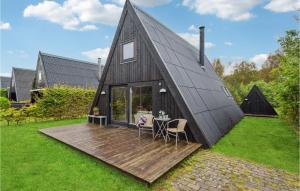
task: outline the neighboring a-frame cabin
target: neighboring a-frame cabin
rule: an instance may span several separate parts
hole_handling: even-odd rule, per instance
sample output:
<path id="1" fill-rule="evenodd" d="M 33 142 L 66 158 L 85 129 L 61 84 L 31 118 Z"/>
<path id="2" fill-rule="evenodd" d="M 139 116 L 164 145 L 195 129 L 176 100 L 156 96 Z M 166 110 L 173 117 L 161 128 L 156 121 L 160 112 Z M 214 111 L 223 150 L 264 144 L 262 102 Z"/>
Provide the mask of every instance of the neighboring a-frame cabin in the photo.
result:
<path id="1" fill-rule="evenodd" d="M 209 61 L 204 55 L 204 39 L 202 38 L 200 51 L 150 16 L 132 4 L 127 0 L 124 7 L 121 17 L 100 82 L 90 113 L 93 113 L 93 107 L 98 107 L 101 115 L 107 115 L 109 124 L 119 124 L 131 127 L 134 127 L 134 116 L 139 112 L 148 112 L 158 117 L 159 110 L 163 110 L 172 118 L 185 118 L 188 122 L 187 128 L 189 139 L 203 144 L 207 146 L 213 145 L 239 121 L 243 115 L 243 113 L 230 94 L 222 81 L 217 75 Z"/>
<path id="2" fill-rule="evenodd" d="M 246 97 L 240 107 L 242 107 L 241 108 L 245 114 L 257 115 L 274 116 L 278 114 L 276 112 L 270 103 L 268 101 L 259 88 L 255 85 L 254 85 L 247 96 Z"/>
<path id="3" fill-rule="evenodd" d="M 12 75 L 10 85 L 9 94 L 9 98 L 10 100 L 19 102 L 22 101 L 30 101 L 31 98 L 30 91 L 32 88 L 33 83 L 35 75 L 35 71 L 33 70 L 26 69 L 20 68 L 12 68 Z"/>
<path id="4" fill-rule="evenodd" d="M 66 85 L 74 87 L 79 87 L 87 89 L 88 88 L 92 88 L 96 89 L 99 83 L 99 79 L 101 75 L 104 66 L 99 63 L 98 64 L 79 60 L 70 58 L 63 57 L 55 55 L 47 54 L 48 53 L 39 52 L 38 57 L 36 69 L 35 83 L 34 88 L 36 90 L 42 89 L 46 87 L 50 87 L 54 85 Z"/>

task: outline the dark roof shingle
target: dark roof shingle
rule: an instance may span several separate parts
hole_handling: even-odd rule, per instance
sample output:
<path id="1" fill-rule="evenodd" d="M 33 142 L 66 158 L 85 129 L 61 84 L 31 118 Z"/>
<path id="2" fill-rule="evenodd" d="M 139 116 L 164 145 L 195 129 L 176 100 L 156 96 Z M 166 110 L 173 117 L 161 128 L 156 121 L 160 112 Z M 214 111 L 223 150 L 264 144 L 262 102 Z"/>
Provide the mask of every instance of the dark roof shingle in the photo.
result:
<path id="1" fill-rule="evenodd" d="M 64 57 L 42 53 L 40 52 L 41 57 L 44 67 L 48 85 L 51 86 L 55 84 L 63 84 L 76 87 L 89 88 L 97 88 L 99 81 L 99 68 L 98 64 L 94 63 L 87 62 Z"/>
<path id="2" fill-rule="evenodd" d="M 35 70 L 32 70 L 20 68 L 13 68 L 13 72 L 15 77 L 15 85 L 16 91 L 17 101 L 23 101 L 28 100 L 31 98 L 30 95 L 30 90 L 32 89 L 33 81 L 35 77 Z"/>

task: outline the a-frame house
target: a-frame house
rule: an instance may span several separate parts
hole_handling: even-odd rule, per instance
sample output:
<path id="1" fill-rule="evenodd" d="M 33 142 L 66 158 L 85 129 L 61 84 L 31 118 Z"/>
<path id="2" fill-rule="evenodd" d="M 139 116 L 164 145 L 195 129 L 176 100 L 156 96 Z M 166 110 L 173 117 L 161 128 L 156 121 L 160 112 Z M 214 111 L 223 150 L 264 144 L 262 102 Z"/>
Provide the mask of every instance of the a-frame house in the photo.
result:
<path id="1" fill-rule="evenodd" d="M 98 107 L 101 115 L 107 115 L 109 124 L 119 124 L 131 127 L 134 127 L 134 117 L 137 112 L 148 112 L 158 117 L 159 110 L 163 110 L 172 118 L 185 118 L 188 122 L 188 134 L 189 138 L 208 147 L 213 145 L 237 123 L 242 118 L 243 113 L 230 94 L 222 81 L 215 72 L 210 62 L 204 55 L 204 44 L 203 37 L 200 45 L 202 52 L 191 45 L 176 34 L 127 0 L 125 4 L 101 79 L 90 112 L 92 115 L 94 107 Z"/>
<path id="2" fill-rule="evenodd" d="M 275 110 L 258 87 L 259 86 L 254 85 L 246 97 L 243 101 L 240 107 L 242 107 L 241 108 L 245 114 L 258 115 L 269 116 L 273 116 L 277 115 L 276 111 Z"/>
<path id="3" fill-rule="evenodd" d="M 14 68 L 13 66 L 12 70 L 12 74 L 9 91 L 9 95 L 8 96 L 10 100 L 19 102 L 22 101 L 27 101 L 29 102 L 31 98 L 31 95 L 30 90 L 32 89 L 35 73 L 35 72 L 36 71 L 22 68 Z"/>

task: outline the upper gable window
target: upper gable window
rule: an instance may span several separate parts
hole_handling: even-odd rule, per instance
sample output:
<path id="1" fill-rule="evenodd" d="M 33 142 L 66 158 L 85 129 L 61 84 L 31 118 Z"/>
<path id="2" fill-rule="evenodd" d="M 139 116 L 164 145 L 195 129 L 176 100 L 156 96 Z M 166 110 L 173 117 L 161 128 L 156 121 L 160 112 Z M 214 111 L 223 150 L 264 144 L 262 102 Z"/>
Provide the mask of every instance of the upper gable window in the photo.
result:
<path id="1" fill-rule="evenodd" d="M 40 70 L 38 73 L 38 81 L 41 81 L 42 79 L 42 74 Z"/>
<path id="2" fill-rule="evenodd" d="M 125 61 L 129 59 L 133 59 L 134 57 L 134 42 L 131 42 L 123 44 L 122 48 L 123 50 L 123 61 Z"/>

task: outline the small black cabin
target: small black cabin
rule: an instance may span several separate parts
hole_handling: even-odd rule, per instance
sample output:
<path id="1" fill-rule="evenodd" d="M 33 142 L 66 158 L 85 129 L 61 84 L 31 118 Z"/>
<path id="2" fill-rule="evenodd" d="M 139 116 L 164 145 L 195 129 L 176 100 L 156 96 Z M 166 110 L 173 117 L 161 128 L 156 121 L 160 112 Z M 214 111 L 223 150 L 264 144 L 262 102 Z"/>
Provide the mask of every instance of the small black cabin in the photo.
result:
<path id="1" fill-rule="evenodd" d="M 259 88 L 255 85 L 254 85 L 247 96 L 246 97 L 243 101 L 240 107 L 242 107 L 241 108 L 245 114 L 258 115 L 260 115 L 273 116 L 278 114 L 276 112 L 270 103 L 268 101 Z"/>

